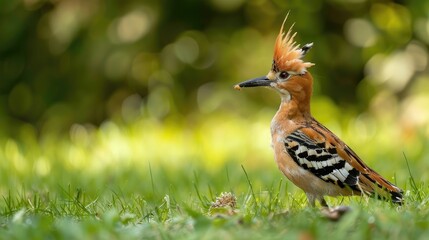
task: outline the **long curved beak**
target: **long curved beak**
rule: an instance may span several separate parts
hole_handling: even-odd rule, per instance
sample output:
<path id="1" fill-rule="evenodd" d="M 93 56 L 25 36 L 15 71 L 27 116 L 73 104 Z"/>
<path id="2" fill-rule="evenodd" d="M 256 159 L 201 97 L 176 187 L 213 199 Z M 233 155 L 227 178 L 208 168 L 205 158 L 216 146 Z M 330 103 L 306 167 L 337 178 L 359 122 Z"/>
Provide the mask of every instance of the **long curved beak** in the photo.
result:
<path id="1" fill-rule="evenodd" d="M 249 87 L 250 87 L 269 86 L 271 86 L 270 85 L 272 81 L 267 78 L 266 76 L 261 76 L 263 77 L 260 77 L 248 80 L 240 83 L 234 86 L 234 89 L 239 90 L 242 88 Z"/>

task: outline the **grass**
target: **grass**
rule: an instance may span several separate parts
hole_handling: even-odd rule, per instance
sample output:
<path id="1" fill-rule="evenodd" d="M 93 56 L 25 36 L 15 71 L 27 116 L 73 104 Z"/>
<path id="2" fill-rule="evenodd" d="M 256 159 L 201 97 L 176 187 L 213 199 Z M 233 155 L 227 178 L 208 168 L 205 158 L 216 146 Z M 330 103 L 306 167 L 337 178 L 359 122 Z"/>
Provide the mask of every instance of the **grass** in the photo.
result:
<path id="1" fill-rule="evenodd" d="M 144 120 L 129 124 L 118 124 L 108 121 L 99 128 L 77 125 L 72 127 L 69 135 L 52 135 L 36 136 L 31 128 L 24 131 L 19 139 L 4 138 L 0 143 L 0 238 L 5 239 L 237 239 L 372 239 L 424 239 L 429 237 L 429 225 L 428 188 L 420 174 L 426 162 L 413 160 L 419 153 L 411 152 L 412 160 L 407 155 L 393 154 L 396 145 L 374 157 L 391 160 L 390 166 L 382 168 L 386 164 L 370 158 L 370 165 L 394 181 L 405 190 L 405 204 L 400 207 L 389 203 L 367 198 L 327 198 L 331 206 L 348 205 L 353 209 L 337 222 L 325 217 L 318 208 L 308 208 L 305 195 L 282 176 L 275 166 L 269 146 L 269 133 L 261 132 L 258 123 L 245 134 L 241 126 L 250 124 L 251 120 L 245 123 L 223 116 L 214 129 L 208 129 L 204 122 L 187 131 L 176 124 Z M 234 206 L 213 206 L 223 192 L 230 192 L 237 198 Z M 393 172 L 386 172 L 391 168 L 398 170 Z M 246 136 L 253 136 L 252 141 Z"/>

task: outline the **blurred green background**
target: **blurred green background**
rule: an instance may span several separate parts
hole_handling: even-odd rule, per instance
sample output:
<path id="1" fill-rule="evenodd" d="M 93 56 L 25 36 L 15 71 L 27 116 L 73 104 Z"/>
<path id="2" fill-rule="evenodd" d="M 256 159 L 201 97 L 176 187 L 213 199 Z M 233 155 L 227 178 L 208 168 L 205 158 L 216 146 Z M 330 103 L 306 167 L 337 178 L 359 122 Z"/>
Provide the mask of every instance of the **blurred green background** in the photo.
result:
<path id="1" fill-rule="evenodd" d="M 215 175 L 232 168 L 241 171 L 240 164 L 250 171 L 269 169 L 253 179 L 280 179 L 271 153 L 269 123 L 279 105 L 279 96 L 265 89 L 251 89 L 239 92 L 232 90 L 234 83 L 266 74 L 270 68 L 274 41 L 285 15 L 290 11 L 287 27 L 295 23 L 298 43 L 314 42 L 314 47 L 305 59 L 317 64 L 309 70 L 316 80 L 312 105 L 313 115 L 348 143 L 371 166 L 402 186 L 407 185 L 408 173 L 403 153 L 408 157 L 416 179 L 429 180 L 424 170 L 428 168 L 429 102 L 428 49 L 429 41 L 429 1 L 313 0 L 309 1 L 287 0 L 144 0 L 113 1 L 87 0 L 9 0 L 0 2 L 0 150 L 1 192 L 5 193 L 12 186 L 28 185 L 37 188 L 58 184 L 91 181 L 103 175 L 100 185 L 115 181 L 117 176 L 136 177 L 135 181 L 150 182 L 158 165 L 167 166 L 160 175 L 174 182 L 180 175 L 176 169 L 182 169 L 184 178 L 192 176 L 192 169 L 204 168 Z"/>

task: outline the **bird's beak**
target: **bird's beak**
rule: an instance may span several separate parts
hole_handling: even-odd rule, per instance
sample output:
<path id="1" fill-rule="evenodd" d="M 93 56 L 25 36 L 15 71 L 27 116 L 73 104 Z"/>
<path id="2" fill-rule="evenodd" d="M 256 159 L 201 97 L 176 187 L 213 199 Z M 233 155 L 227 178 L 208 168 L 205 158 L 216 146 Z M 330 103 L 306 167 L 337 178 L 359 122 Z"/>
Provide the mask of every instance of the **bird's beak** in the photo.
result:
<path id="1" fill-rule="evenodd" d="M 261 76 L 263 77 L 260 77 L 248 80 L 240 83 L 234 86 L 234 89 L 239 90 L 242 88 L 249 87 L 269 86 L 273 82 L 265 76 Z"/>

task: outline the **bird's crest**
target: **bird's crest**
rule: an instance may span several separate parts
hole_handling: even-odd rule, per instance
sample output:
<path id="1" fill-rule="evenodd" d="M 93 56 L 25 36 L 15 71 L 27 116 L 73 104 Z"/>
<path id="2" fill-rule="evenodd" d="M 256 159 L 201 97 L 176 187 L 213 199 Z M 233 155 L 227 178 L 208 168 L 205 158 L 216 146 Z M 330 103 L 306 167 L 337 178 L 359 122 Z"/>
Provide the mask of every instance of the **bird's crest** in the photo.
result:
<path id="1" fill-rule="evenodd" d="M 309 62 L 304 62 L 302 59 L 310 48 L 312 47 L 313 43 L 305 44 L 302 48 L 293 40 L 297 33 L 292 31 L 293 25 L 291 26 L 286 34 L 284 33 L 283 28 L 288 16 L 288 14 L 283 22 L 283 23 L 275 43 L 272 70 L 276 72 L 281 71 L 286 71 L 293 72 L 297 74 L 301 74 L 305 73 L 308 68 L 314 65 L 313 63 Z"/>

